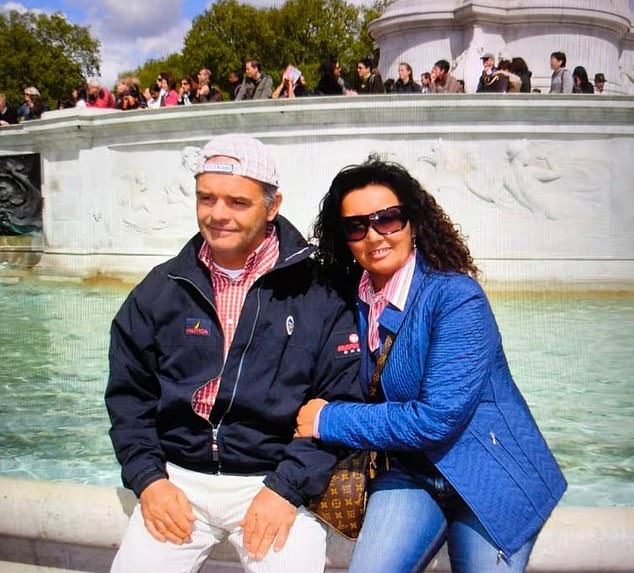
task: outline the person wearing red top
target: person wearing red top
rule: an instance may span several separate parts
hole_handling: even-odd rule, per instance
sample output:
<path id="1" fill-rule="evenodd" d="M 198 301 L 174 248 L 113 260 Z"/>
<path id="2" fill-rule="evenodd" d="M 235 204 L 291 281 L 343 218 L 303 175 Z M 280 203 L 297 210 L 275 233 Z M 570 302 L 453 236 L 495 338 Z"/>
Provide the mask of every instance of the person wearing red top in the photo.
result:
<path id="1" fill-rule="evenodd" d="M 116 108 L 116 102 L 114 97 L 107 88 L 97 81 L 92 81 L 88 83 L 87 90 L 87 94 L 88 98 L 86 104 L 87 107 L 104 109 L 109 108 L 113 109 Z"/>

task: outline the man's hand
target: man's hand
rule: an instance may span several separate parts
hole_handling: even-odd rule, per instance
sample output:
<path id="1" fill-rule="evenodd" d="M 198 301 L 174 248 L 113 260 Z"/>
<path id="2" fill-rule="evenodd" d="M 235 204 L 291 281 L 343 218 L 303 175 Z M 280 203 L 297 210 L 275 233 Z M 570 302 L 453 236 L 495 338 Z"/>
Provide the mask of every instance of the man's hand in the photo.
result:
<path id="1" fill-rule="evenodd" d="M 189 500 L 181 490 L 166 479 L 161 479 L 152 483 L 143 490 L 140 495 L 141 510 L 147 530 L 154 538 L 161 542 L 169 541 L 175 544 L 179 545 L 190 540 L 192 529 L 192 524 L 195 520 Z"/>
<path id="2" fill-rule="evenodd" d="M 296 516 L 297 510 L 295 506 L 269 488 L 263 487 L 253 500 L 240 524 L 244 530 L 244 547 L 249 557 L 260 560 L 265 557 L 273 543 L 276 553 L 283 549 Z"/>
<path id="3" fill-rule="evenodd" d="M 310 400 L 303 406 L 299 410 L 296 421 L 296 429 L 294 435 L 295 438 L 309 438 L 314 436 L 314 427 L 315 419 L 322 407 L 329 403 L 325 400 L 318 398 Z"/>

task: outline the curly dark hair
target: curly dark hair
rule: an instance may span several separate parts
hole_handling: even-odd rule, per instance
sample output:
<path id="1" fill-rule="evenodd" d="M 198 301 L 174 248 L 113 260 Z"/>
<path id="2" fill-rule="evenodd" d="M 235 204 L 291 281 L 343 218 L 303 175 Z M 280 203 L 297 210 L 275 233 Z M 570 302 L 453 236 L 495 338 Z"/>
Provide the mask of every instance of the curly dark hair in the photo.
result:
<path id="1" fill-rule="evenodd" d="M 384 185 L 395 193 L 406 210 L 418 250 L 432 270 L 457 272 L 477 277 L 479 272 L 472 258 L 463 236 L 436 201 L 404 167 L 396 163 L 383 161 L 371 156 L 364 164 L 345 167 L 337 174 L 320 205 L 320 211 L 313 226 L 312 239 L 316 244 L 316 259 L 325 274 L 339 281 L 344 280 L 357 282 L 362 270 L 355 264 L 342 230 L 340 209 L 343 198 L 348 192 L 374 184 Z"/>

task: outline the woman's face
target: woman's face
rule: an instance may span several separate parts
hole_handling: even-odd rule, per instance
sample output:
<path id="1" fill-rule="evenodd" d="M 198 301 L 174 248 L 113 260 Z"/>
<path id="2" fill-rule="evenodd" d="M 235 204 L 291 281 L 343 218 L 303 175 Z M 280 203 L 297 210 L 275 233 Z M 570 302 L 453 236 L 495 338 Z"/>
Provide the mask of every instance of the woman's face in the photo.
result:
<path id="1" fill-rule="evenodd" d="M 390 234 L 382 235 L 370 226 L 365 237 L 360 240 L 347 242 L 353 257 L 370 275 L 375 291 L 380 291 L 393 274 L 404 265 L 413 250 L 411 225 L 407 222 L 403 228 Z M 350 191 L 343 198 L 340 211 L 342 217 L 347 217 L 369 215 L 390 207 L 401 205 L 397 195 L 386 186 L 378 184 L 370 184 L 368 186 Z"/>
<path id="2" fill-rule="evenodd" d="M 409 79 L 409 72 L 406 66 L 402 65 L 399 65 L 399 78 L 400 78 L 402 82 L 407 82 Z"/>

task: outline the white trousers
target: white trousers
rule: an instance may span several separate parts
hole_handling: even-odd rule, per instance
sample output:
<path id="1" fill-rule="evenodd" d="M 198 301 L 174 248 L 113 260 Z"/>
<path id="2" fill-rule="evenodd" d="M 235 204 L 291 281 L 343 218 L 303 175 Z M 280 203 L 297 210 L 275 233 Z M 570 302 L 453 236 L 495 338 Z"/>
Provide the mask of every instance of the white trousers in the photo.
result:
<path id="1" fill-rule="evenodd" d="M 153 538 L 145 527 L 139 503 L 135 508 L 118 552 L 112 564 L 111 573 L 195 573 L 200 569 L 215 544 L 226 539 L 236 548 L 245 573 L 324 573 L 327 529 L 304 507 L 299 507 L 297 515 L 283 550 L 277 553 L 271 548 L 263 560 L 257 561 L 248 557 L 243 547 L 243 529 L 238 525 L 244 516 L 252 500 L 262 487 L 263 476 L 232 476 L 201 474 L 168 463 L 167 468 L 170 481 L 183 490 L 190 502 L 196 519 L 191 537 L 191 542 L 178 546 L 169 542 L 162 543 Z"/>

